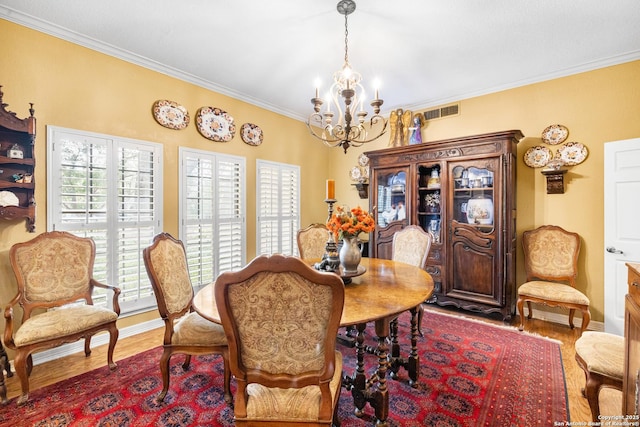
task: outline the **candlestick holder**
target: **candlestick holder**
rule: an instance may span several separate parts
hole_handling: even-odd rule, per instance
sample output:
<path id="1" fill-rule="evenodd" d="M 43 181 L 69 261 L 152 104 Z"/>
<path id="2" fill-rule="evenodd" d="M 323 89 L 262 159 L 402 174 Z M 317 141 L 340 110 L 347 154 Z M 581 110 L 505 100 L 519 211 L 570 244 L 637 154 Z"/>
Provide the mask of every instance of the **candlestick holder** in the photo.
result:
<path id="1" fill-rule="evenodd" d="M 328 239 L 325 248 L 325 252 L 321 261 L 313 266 L 319 270 L 334 272 L 338 271 L 340 263 L 338 252 L 338 246 L 335 241 L 333 232 L 328 231 Z M 328 217 L 327 222 L 330 222 L 333 212 L 333 206 L 337 200 L 335 199 L 324 199 L 328 206 Z"/>

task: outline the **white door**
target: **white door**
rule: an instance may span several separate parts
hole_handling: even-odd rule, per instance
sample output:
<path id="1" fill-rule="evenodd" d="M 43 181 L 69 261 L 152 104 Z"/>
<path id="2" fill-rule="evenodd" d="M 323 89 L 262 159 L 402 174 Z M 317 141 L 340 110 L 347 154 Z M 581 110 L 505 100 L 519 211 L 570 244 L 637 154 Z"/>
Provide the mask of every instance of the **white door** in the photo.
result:
<path id="1" fill-rule="evenodd" d="M 605 143 L 604 150 L 605 155 L 604 170 L 604 238 L 605 246 L 603 250 L 605 260 L 604 265 L 605 331 L 619 335 L 624 335 L 624 299 L 628 291 L 626 262 L 640 262 L 640 138 L 626 140 Z"/>

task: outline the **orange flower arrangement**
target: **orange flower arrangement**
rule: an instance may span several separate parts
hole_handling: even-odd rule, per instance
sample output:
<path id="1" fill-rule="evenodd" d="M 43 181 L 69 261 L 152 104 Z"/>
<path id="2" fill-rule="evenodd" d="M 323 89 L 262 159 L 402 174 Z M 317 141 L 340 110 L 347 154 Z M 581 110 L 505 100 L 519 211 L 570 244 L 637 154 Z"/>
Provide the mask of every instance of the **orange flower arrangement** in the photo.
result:
<path id="1" fill-rule="evenodd" d="M 372 232 L 375 228 L 375 222 L 370 213 L 364 210 L 359 206 L 350 210 L 344 207 L 338 206 L 327 223 L 327 227 L 334 235 L 338 239 L 354 237 L 358 236 L 362 232 L 367 233 Z"/>

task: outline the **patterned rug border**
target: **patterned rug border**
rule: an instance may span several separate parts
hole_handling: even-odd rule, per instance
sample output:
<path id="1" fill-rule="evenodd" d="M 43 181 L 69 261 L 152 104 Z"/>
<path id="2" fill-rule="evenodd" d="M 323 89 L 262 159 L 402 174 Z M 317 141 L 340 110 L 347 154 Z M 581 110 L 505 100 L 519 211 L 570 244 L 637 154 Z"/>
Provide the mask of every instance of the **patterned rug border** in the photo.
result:
<path id="1" fill-rule="evenodd" d="M 501 325 L 485 321 L 481 319 L 475 318 L 462 314 L 456 314 L 430 309 L 428 305 L 423 304 L 425 311 L 433 314 L 446 316 L 472 322 L 478 323 L 511 332 L 526 335 L 530 337 L 546 340 L 562 346 L 563 342 L 559 340 L 535 333 L 524 331 L 520 331 L 517 326 L 505 325 Z"/>

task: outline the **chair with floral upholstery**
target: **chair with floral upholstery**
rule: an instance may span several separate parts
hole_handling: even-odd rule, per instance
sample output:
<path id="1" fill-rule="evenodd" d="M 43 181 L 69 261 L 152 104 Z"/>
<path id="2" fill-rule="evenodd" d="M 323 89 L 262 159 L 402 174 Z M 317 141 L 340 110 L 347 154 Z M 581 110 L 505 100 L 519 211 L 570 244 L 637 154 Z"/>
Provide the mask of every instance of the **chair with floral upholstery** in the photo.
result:
<path id="1" fill-rule="evenodd" d="M 329 236 L 328 233 L 328 229 L 325 224 L 318 223 L 314 223 L 303 229 L 298 230 L 297 235 L 297 242 L 300 258 L 305 259 L 318 259 L 322 258 L 325 252 L 325 247 Z"/>
<path id="2" fill-rule="evenodd" d="M 553 307 L 569 308 L 569 327 L 574 328 L 573 319 L 576 310 L 580 310 L 582 314 L 581 332 L 585 331 L 591 319 L 589 308 L 590 302 L 587 296 L 575 288 L 575 283 L 578 271 L 577 265 L 580 248 L 580 236 L 576 233 L 567 231 L 560 227 L 551 225 L 545 225 L 523 233 L 522 241 L 524 253 L 524 263 L 526 275 L 526 282 L 519 287 L 518 292 L 517 307 L 521 321 L 519 329 L 524 330 L 524 303 L 527 302 L 529 320 L 532 316 L 532 308 L 531 303 L 538 303 Z"/>
<path id="3" fill-rule="evenodd" d="M 10 262 L 17 281 L 18 293 L 8 304 L 4 312 L 6 324 L 4 335 L 5 346 L 15 351 L 14 366 L 21 383 L 22 393 L 17 402 L 19 406 L 28 401 L 29 377 L 33 369 L 32 353 L 85 338 L 84 351 L 88 357 L 91 353 L 90 342 L 93 335 L 101 331 L 108 331 L 110 336 L 107 357 L 110 369 L 115 369 L 116 365 L 113 361 L 113 353 L 119 335 L 116 323 L 120 313 L 118 298 L 121 289 L 98 282 L 93 277 L 93 269 L 96 251 L 94 241 L 89 238 L 78 237 L 67 232 L 54 231 L 42 233 L 30 241 L 14 244 L 9 251 Z M 112 309 L 94 305 L 92 295 L 96 287 L 112 292 Z M 13 310 L 15 306 L 21 306 L 22 315 L 20 326 L 16 325 Z"/>
<path id="4" fill-rule="evenodd" d="M 295 425 L 316 426 L 340 425 L 337 417 L 342 371 L 342 355 L 336 348 L 336 339 L 344 302 L 344 285 L 339 276 L 316 271 L 299 258 L 276 254 L 259 256 L 240 271 L 223 273 L 217 278 L 214 286 L 216 304 L 228 340 L 231 370 L 237 381 L 234 412 L 236 426 L 291 426 Z"/>
<path id="5" fill-rule="evenodd" d="M 228 362 L 228 346 L 222 325 L 211 322 L 195 312 L 192 304 L 194 293 L 188 269 L 186 254 L 183 243 L 167 233 L 161 233 L 155 236 L 151 245 L 143 249 L 144 263 L 156 297 L 158 311 L 165 324 L 163 351 L 160 361 L 160 368 L 164 387 L 155 400 L 162 403 L 168 391 L 170 379 L 169 367 L 171 356 L 177 353 L 186 355 L 182 368 L 188 370 L 192 355 L 211 354 L 219 354 L 223 357 L 224 371 L 224 396 L 227 403 L 233 402 L 230 390 L 230 372 Z"/>
<path id="6" fill-rule="evenodd" d="M 582 390 L 583 396 L 587 398 L 592 415 L 593 425 L 600 425 L 601 421 L 599 403 L 599 393 L 603 387 L 611 388 L 622 391 L 623 387 L 625 356 L 625 338 L 611 333 L 592 331 L 585 331 L 575 343 L 575 358 L 578 364 L 583 370 L 585 374 L 585 386 Z"/>
<path id="7" fill-rule="evenodd" d="M 401 262 L 425 269 L 429 252 L 432 244 L 432 236 L 423 230 L 420 226 L 414 225 L 409 225 L 394 234 L 392 242 L 392 261 Z M 418 311 L 418 330 L 422 336 L 421 326 L 424 311 L 421 305 Z"/>

